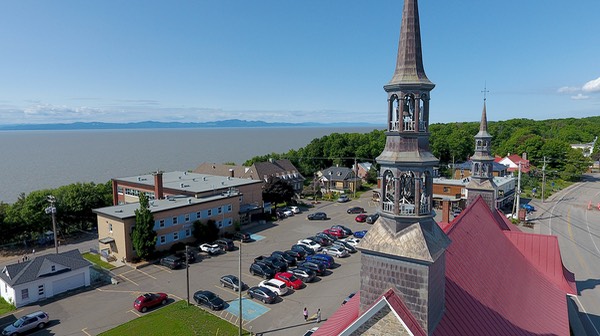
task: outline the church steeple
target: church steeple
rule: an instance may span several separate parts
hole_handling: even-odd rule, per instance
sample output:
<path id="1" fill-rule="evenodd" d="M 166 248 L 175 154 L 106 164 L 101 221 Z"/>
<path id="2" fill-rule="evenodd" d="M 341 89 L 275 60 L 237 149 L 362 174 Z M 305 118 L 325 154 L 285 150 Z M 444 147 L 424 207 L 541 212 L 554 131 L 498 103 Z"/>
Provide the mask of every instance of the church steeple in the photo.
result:
<path id="1" fill-rule="evenodd" d="M 445 295 L 445 250 L 451 242 L 434 220 L 433 201 L 433 168 L 438 165 L 438 160 L 429 150 L 429 103 L 430 91 L 436 86 L 426 77 L 423 65 L 417 0 L 405 0 L 403 12 L 396 68 L 392 80 L 383 87 L 388 94 L 386 143 L 384 151 L 375 159 L 380 166 L 379 180 L 380 188 L 379 218 L 359 245 L 361 252 L 361 309 L 366 309 L 383 293 L 390 288 L 397 289 L 409 309 L 424 329 L 431 333 L 443 315 Z"/>
<path id="2" fill-rule="evenodd" d="M 467 204 L 474 202 L 477 196 L 481 195 L 492 211 L 496 208 L 496 196 L 497 188 L 493 180 L 493 168 L 494 158 L 491 154 L 491 142 L 492 136 L 488 133 L 487 128 L 486 94 L 488 90 L 484 89 L 484 101 L 479 132 L 475 136 L 475 150 L 474 154 L 471 158 L 471 173 L 470 180 L 467 186 Z"/>

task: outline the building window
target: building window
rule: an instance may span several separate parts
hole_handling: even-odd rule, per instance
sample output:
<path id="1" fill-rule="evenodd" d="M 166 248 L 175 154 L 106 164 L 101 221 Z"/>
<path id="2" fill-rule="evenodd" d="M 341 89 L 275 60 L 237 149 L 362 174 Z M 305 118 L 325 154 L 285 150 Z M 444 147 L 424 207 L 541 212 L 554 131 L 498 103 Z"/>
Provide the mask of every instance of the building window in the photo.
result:
<path id="1" fill-rule="evenodd" d="M 26 288 L 21 290 L 21 296 L 22 300 L 26 300 L 29 299 L 28 289 Z"/>
<path id="2" fill-rule="evenodd" d="M 220 230 L 223 226 L 223 225 L 222 221 L 218 221 L 217 220 L 216 225 Z"/>
<path id="3" fill-rule="evenodd" d="M 174 225 L 178 223 L 178 218 L 177 217 L 173 217 L 172 220 Z"/>
<path id="4" fill-rule="evenodd" d="M 53 265 L 51 267 L 51 272 L 55 272 L 56 271 L 56 267 L 57 266 Z"/>
<path id="5" fill-rule="evenodd" d="M 232 210 L 232 206 L 230 203 L 227 207 L 227 212 L 231 212 Z"/>
<path id="6" fill-rule="evenodd" d="M 112 223 L 109 223 L 109 233 L 112 233 L 113 231 L 113 227 Z"/>
<path id="7" fill-rule="evenodd" d="M 200 211 L 196 213 L 196 219 L 200 219 L 201 217 L 201 212 Z"/>
<path id="8" fill-rule="evenodd" d="M 42 284 L 38 286 L 38 296 L 43 297 L 44 295 L 44 285 Z"/>
<path id="9" fill-rule="evenodd" d="M 450 188 L 448 187 L 443 187 L 443 192 L 446 193 L 450 192 Z"/>
<path id="10" fill-rule="evenodd" d="M 218 214 L 221 214 L 222 212 L 222 207 L 218 207 L 217 210 Z"/>
<path id="11" fill-rule="evenodd" d="M 123 187 L 121 186 L 117 186 L 117 193 L 121 195 L 123 194 Z"/>
<path id="12" fill-rule="evenodd" d="M 165 244 L 166 242 L 166 236 L 162 235 L 164 236 L 160 236 L 160 240 L 159 238 L 160 244 Z"/>
<path id="13" fill-rule="evenodd" d="M 189 222 L 190 220 L 190 214 L 185 214 L 185 222 Z"/>
<path id="14" fill-rule="evenodd" d="M 240 205 L 243 201 L 243 196 L 240 196 L 239 199 L 239 200 Z"/>
<path id="15" fill-rule="evenodd" d="M 212 216 L 212 209 L 208 209 L 207 212 L 207 214 L 209 217 Z"/>
<path id="16" fill-rule="evenodd" d="M 191 235 L 191 231 L 190 229 L 186 229 L 185 232 L 185 237 L 190 237 Z"/>
<path id="17" fill-rule="evenodd" d="M 162 219 L 160 220 L 159 221 L 159 227 L 161 228 L 165 227 L 165 221 L 166 220 Z"/>
<path id="18" fill-rule="evenodd" d="M 179 232 L 174 232 L 173 235 L 173 239 L 174 241 L 179 240 Z"/>

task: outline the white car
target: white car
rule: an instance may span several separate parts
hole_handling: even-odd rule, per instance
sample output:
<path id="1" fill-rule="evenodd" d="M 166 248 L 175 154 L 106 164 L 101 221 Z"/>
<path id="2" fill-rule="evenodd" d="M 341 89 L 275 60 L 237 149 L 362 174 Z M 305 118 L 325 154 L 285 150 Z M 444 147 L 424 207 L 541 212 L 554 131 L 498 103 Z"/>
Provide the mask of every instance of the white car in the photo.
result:
<path id="1" fill-rule="evenodd" d="M 297 214 L 301 212 L 298 206 L 290 206 L 289 209 L 295 214 Z"/>
<path id="2" fill-rule="evenodd" d="M 340 258 L 349 256 L 349 254 L 347 250 L 343 247 L 335 245 L 331 245 L 333 246 L 326 247 L 324 250 L 325 254 L 336 257 Z"/>
<path id="3" fill-rule="evenodd" d="M 350 237 L 342 240 L 349 244 L 353 246 L 355 246 L 359 244 L 360 240 L 359 238 Z"/>
<path id="4" fill-rule="evenodd" d="M 303 245 L 308 247 L 312 249 L 313 251 L 317 252 L 321 250 L 321 245 L 310 239 L 302 239 L 298 241 L 298 242 L 299 245 Z"/>
<path id="5" fill-rule="evenodd" d="M 259 286 L 265 287 L 269 289 L 280 296 L 281 296 L 285 295 L 288 291 L 288 289 L 286 285 L 283 281 L 276 279 L 268 279 L 270 280 L 265 280 L 259 283 Z"/>
<path id="6" fill-rule="evenodd" d="M 204 252 L 206 252 L 213 255 L 216 254 L 218 254 L 222 252 L 222 250 L 220 246 L 216 244 L 212 244 L 204 243 L 199 246 L 199 249 Z"/>
<path id="7" fill-rule="evenodd" d="M 294 212 L 290 209 L 285 209 L 284 208 L 283 213 L 286 217 L 289 217 L 294 216 Z"/>

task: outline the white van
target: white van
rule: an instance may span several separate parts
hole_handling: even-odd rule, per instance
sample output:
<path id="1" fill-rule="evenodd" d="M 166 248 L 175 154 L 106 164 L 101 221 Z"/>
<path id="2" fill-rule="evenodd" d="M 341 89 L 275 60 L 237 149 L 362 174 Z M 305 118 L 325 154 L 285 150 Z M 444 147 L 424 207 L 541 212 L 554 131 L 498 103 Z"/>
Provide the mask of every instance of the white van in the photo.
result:
<path id="1" fill-rule="evenodd" d="M 288 291 L 288 289 L 286 285 L 283 281 L 276 279 L 271 279 L 269 280 L 265 280 L 260 283 L 259 286 L 266 287 L 280 296 L 281 296 L 285 295 Z"/>

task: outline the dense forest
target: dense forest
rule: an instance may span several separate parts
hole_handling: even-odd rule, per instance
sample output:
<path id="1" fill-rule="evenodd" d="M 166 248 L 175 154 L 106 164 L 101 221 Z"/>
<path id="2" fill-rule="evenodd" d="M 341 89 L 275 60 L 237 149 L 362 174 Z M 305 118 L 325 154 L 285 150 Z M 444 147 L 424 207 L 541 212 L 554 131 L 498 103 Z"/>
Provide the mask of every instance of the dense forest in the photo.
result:
<path id="1" fill-rule="evenodd" d="M 505 156 L 509 154 L 521 154 L 526 152 L 532 165 L 541 167 L 545 157 L 548 172 L 558 174 L 565 180 L 577 180 L 590 164 L 590 159 L 583 157 L 582 152 L 571 148 L 570 144 L 592 142 L 600 132 L 600 117 L 590 117 L 578 119 L 572 118 L 537 121 L 528 119 L 516 119 L 488 123 L 488 130 L 492 137 L 492 155 Z M 274 153 L 255 157 L 245 162 L 245 166 L 272 158 L 276 159 L 289 158 L 305 177 L 310 177 L 317 171 L 335 165 L 350 167 L 354 164 L 355 159 L 359 162 L 365 161 L 374 162 L 376 157 L 382 152 L 385 144 L 385 131 L 375 130 L 367 134 L 349 133 L 334 133 L 314 140 L 305 147 L 285 153 Z M 440 159 L 440 166 L 444 168 L 454 162 L 458 163 L 466 161 L 474 151 L 474 135 L 479 131 L 479 122 L 432 124 L 430 128 L 430 145 L 432 153 Z M 598 160 L 599 151 L 595 149 L 593 159 Z"/>

